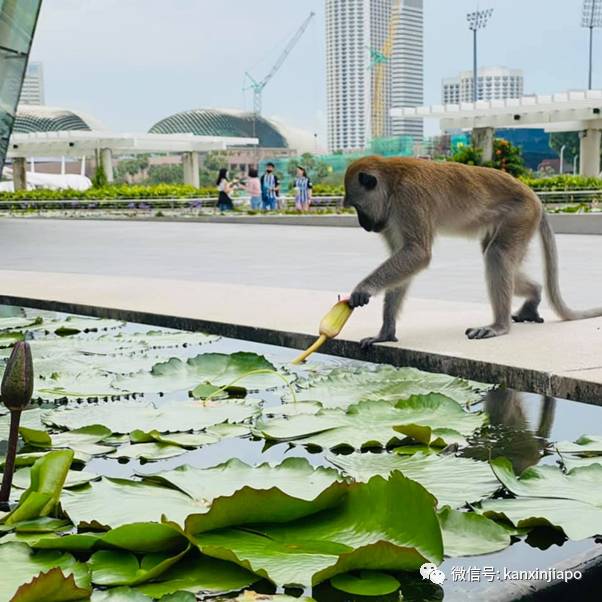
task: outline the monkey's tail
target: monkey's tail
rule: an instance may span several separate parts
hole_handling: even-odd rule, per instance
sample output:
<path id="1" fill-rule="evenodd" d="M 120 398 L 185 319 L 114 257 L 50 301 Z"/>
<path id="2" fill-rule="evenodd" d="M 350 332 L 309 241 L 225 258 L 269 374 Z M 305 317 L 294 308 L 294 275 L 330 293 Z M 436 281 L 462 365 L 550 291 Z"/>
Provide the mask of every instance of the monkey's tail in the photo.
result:
<path id="1" fill-rule="evenodd" d="M 602 307 L 586 310 L 579 311 L 569 308 L 563 300 L 560 290 L 558 272 L 558 254 L 556 244 L 555 237 L 545 212 L 543 212 L 540 224 L 540 232 L 542 240 L 545 263 L 545 276 L 547 292 L 552 306 L 557 314 L 564 320 L 577 320 L 602 316 Z"/>

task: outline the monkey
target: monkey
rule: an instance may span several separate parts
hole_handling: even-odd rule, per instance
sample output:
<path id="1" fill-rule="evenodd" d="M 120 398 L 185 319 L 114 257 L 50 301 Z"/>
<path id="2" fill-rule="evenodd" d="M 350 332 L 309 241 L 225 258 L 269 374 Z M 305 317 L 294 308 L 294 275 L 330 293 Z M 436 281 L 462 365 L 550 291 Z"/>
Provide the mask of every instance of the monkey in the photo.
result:
<path id="1" fill-rule="evenodd" d="M 569 308 L 561 296 L 558 277 L 558 259 L 555 238 L 539 197 L 521 181 L 501 170 L 452 162 L 439 162 L 410 158 L 368 156 L 358 159 L 349 165 L 345 175 L 344 207 L 355 208 L 360 225 L 365 231 L 382 234 L 391 254 L 388 259 L 357 284 L 348 300 L 351 308 L 364 306 L 376 294 L 384 291 L 383 322 L 378 335 L 360 340 L 360 346 L 365 349 L 376 343 L 396 340 L 396 322 L 412 278 L 430 265 L 433 240 L 438 233 L 480 238 L 485 264 L 486 282 L 494 318 L 492 324 L 467 328 L 465 334 L 470 339 L 484 339 L 508 334 L 511 321 L 543 323 L 538 310 L 542 295 L 542 286 L 524 273 L 521 267 L 531 240 L 539 230 L 545 263 L 545 284 L 553 309 L 564 321 L 602 316 L 602 307 L 585 311 L 576 311 Z M 516 314 L 511 315 L 511 303 L 513 294 L 526 299 Z"/>

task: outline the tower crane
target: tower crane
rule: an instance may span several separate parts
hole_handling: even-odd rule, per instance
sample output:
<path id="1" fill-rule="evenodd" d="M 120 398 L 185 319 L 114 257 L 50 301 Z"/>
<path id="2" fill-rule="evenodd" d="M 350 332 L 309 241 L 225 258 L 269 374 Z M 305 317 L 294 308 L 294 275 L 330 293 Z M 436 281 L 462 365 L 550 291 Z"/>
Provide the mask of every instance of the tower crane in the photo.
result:
<path id="1" fill-rule="evenodd" d="M 255 120 L 261 114 L 262 108 L 262 94 L 265 87 L 276 74 L 279 70 L 306 30 L 316 13 L 311 12 L 291 39 L 272 67 L 268 74 L 262 79 L 258 81 L 248 72 L 244 74 L 249 81 L 249 85 L 247 89 L 252 89 L 254 100 L 253 104 Z"/>
<path id="2" fill-rule="evenodd" d="M 373 86 L 371 120 L 372 137 L 375 138 L 384 136 L 386 130 L 385 126 L 386 114 L 385 90 L 386 80 L 386 67 L 390 62 L 399 21 L 401 0 L 394 0 L 391 12 L 387 36 L 383 45 L 382 49 L 370 49 L 371 67 L 373 71 Z"/>

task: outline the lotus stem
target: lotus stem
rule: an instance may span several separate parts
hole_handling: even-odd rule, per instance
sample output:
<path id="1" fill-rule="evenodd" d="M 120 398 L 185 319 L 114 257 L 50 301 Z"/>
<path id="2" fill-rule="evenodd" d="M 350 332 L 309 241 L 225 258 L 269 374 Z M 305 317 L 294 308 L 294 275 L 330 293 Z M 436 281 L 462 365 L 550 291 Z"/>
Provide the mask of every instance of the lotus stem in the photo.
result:
<path id="1" fill-rule="evenodd" d="M 308 356 L 318 350 L 328 339 L 326 335 L 321 334 L 318 339 L 292 362 L 292 364 L 299 364 L 303 362 Z"/>
<path id="2" fill-rule="evenodd" d="M 19 433 L 19 427 L 21 414 L 21 410 L 12 410 L 10 414 L 10 427 L 7 452 L 5 460 L 2 483 L 0 490 L 0 503 L 9 501 L 12 484 Z"/>

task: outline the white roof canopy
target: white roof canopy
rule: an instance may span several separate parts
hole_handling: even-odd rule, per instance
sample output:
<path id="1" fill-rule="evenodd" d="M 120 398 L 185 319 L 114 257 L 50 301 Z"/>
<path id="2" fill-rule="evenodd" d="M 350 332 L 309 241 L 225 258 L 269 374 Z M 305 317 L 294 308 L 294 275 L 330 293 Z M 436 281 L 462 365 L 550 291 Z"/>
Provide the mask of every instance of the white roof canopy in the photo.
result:
<path id="1" fill-rule="evenodd" d="M 40 132 L 24 134 L 13 134 L 9 143 L 8 158 L 23 157 L 50 157 L 54 156 L 77 157 L 93 154 L 96 150 L 109 149 L 116 155 L 123 155 L 153 153 L 170 153 L 203 152 L 215 150 L 224 150 L 232 146 L 258 145 L 258 138 L 219 137 L 215 136 L 196 136 L 192 134 L 125 134 L 100 131 L 60 131 L 58 132 Z"/>
<path id="2" fill-rule="evenodd" d="M 458 105 L 437 105 L 391 109 L 391 116 L 405 119 L 420 118 L 433 118 L 440 119 L 441 129 L 469 129 L 481 127 L 493 127 L 497 128 L 542 127 L 549 131 L 576 131 L 591 128 L 602 128 L 602 90 L 590 90 L 560 93 L 551 95 L 526 96 L 516 99 L 481 101 L 474 103 L 462 103 Z"/>

